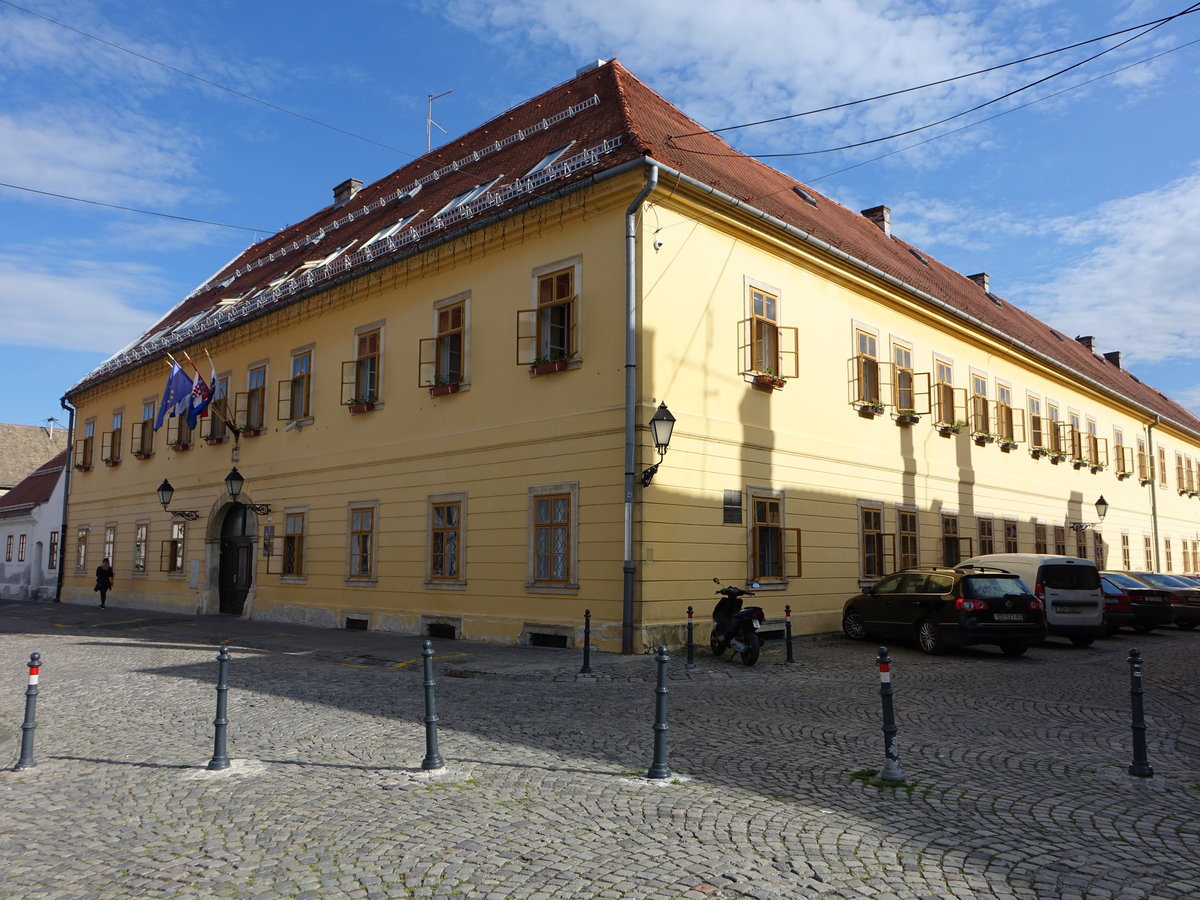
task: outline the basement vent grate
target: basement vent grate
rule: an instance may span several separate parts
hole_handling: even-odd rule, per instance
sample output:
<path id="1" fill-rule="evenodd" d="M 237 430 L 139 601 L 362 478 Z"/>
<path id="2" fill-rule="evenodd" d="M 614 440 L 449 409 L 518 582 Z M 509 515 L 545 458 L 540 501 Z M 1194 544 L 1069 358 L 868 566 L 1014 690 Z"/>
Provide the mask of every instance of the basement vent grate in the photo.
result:
<path id="1" fill-rule="evenodd" d="M 529 645 L 535 647 L 544 647 L 564 649 L 568 648 L 568 639 L 566 634 L 552 634 L 537 632 L 528 632 Z"/>
<path id="2" fill-rule="evenodd" d="M 357 617 L 347 616 L 345 619 L 345 630 L 368 630 L 369 619 L 362 617 Z"/>
<path id="3" fill-rule="evenodd" d="M 450 623 L 446 623 L 432 622 L 427 625 L 427 637 L 446 640 L 457 640 L 457 631 L 455 626 Z"/>

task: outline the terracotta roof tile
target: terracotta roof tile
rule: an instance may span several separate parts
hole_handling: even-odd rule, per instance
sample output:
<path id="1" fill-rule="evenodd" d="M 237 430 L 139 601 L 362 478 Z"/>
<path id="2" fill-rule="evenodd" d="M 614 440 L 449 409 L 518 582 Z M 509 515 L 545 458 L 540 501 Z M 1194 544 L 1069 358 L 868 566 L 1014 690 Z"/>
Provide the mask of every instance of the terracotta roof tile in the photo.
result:
<path id="1" fill-rule="evenodd" d="M 342 205 L 328 207 L 252 247 L 176 307 L 130 351 L 107 363 L 73 388 L 71 392 L 161 354 L 167 345 L 153 340 L 155 332 L 216 308 L 220 299 L 241 296 L 240 304 L 179 336 L 181 345 L 201 340 L 207 328 L 223 328 L 220 317 L 287 300 L 287 295 L 260 294 L 272 281 L 342 246 L 353 245 L 344 258 L 317 273 L 318 280 L 373 263 L 374 258 L 355 249 L 400 217 L 415 214 L 400 235 L 414 228 L 424 232 L 381 257 L 421 248 L 494 213 L 514 208 L 640 156 L 647 156 L 810 235 L 1118 393 L 1200 434 L 1200 418 L 1072 339 L 1059 340 L 1044 323 L 1005 300 L 998 302 L 977 284 L 921 251 L 922 260 L 913 254 L 914 246 L 884 232 L 868 219 L 765 164 L 736 151 L 644 84 L 616 61 L 610 61 L 509 110 L 476 129 L 367 186 Z M 494 178 L 500 178 L 466 219 L 446 222 L 430 221 L 454 196 Z M 517 181 L 547 154 L 570 141 L 574 142 L 556 168 L 534 185 Z M 423 182 L 413 197 L 396 196 L 419 181 Z M 793 190 L 799 186 L 816 201 L 815 207 Z M 279 290 L 291 291 L 298 280 Z"/>

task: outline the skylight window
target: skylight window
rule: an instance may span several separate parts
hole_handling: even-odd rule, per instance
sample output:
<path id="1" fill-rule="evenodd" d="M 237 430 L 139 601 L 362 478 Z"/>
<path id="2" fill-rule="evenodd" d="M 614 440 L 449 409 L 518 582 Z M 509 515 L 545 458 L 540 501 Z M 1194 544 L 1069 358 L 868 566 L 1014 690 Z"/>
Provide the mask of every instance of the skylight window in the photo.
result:
<path id="1" fill-rule="evenodd" d="M 914 248 L 908 248 L 910 253 L 918 260 L 923 264 L 927 266 L 929 265 L 928 259 L 924 255 Z"/>
<path id="2" fill-rule="evenodd" d="M 496 176 L 492 180 L 482 183 L 459 194 L 437 213 L 434 218 L 440 217 L 451 211 L 474 201 L 487 192 L 502 176 Z"/>
<path id="3" fill-rule="evenodd" d="M 802 198 L 805 202 L 814 207 L 818 207 L 818 202 L 815 197 L 803 188 L 799 186 L 793 186 L 792 191 Z"/>
<path id="4" fill-rule="evenodd" d="M 418 213 L 414 213 L 404 217 L 385 227 L 379 231 L 365 242 L 360 249 L 365 249 L 376 242 L 385 240 L 393 236 L 409 222 L 413 220 Z"/>
<path id="5" fill-rule="evenodd" d="M 525 174 L 524 178 L 529 178 L 535 175 L 553 165 L 576 141 L 572 140 L 547 154 L 547 155 Z"/>

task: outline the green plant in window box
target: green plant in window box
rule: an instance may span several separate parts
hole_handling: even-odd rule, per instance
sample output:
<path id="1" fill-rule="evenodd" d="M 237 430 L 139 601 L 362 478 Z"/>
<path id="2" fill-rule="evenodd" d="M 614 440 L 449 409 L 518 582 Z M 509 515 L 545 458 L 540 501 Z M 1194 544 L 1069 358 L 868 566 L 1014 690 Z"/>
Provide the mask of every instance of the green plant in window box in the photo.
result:
<path id="1" fill-rule="evenodd" d="M 1108 467 L 1104 464 L 1100 463 L 1093 463 L 1089 466 L 1091 473 L 1096 474 L 1105 470 Z"/>
<path id="2" fill-rule="evenodd" d="M 919 414 L 909 411 L 899 413 L 896 417 L 896 422 L 900 425 L 915 424 L 919 423 L 920 419 Z"/>
<path id="3" fill-rule="evenodd" d="M 937 425 L 938 432 L 944 435 L 958 435 L 967 424 L 965 421 L 957 420 L 950 422 L 944 422 Z"/>
<path id="4" fill-rule="evenodd" d="M 119 459 L 111 457 L 104 457 L 102 460 L 105 465 L 109 467 L 115 466 L 119 464 Z"/>
<path id="5" fill-rule="evenodd" d="M 1015 440 L 1007 439 L 1002 439 L 999 444 L 1001 451 L 1008 451 L 1015 450 L 1018 445 Z"/>
<path id="6" fill-rule="evenodd" d="M 995 442 L 997 439 L 997 435 L 989 432 L 976 432 L 973 437 L 977 445 L 983 445 Z"/>
<path id="7" fill-rule="evenodd" d="M 80 462 L 74 465 L 74 469 L 81 471 L 90 471 L 92 467 L 90 465 Z"/>
<path id="8" fill-rule="evenodd" d="M 457 379 L 451 379 L 447 377 L 441 377 L 434 381 L 429 382 L 429 392 L 431 397 L 443 396 L 457 392 L 461 382 Z"/>
<path id="9" fill-rule="evenodd" d="M 375 406 L 374 400 L 368 397 L 353 397 L 348 400 L 345 403 L 351 413 L 354 414 L 373 410 Z"/>
<path id="10" fill-rule="evenodd" d="M 190 448 L 190 443 L 185 441 L 176 441 L 169 444 L 170 448 L 177 451 L 183 451 Z"/>

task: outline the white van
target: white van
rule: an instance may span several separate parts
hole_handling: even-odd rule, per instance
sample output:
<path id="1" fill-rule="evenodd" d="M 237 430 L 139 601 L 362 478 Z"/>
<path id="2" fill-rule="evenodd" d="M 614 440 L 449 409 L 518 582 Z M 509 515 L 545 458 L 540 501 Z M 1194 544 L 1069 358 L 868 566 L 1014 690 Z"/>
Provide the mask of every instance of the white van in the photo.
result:
<path id="1" fill-rule="evenodd" d="M 1065 556 L 1022 553 L 997 553 L 978 556 L 961 561 L 957 567 L 985 566 L 1002 569 L 1016 574 L 1035 595 L 1043 601 L 1048 634 L 1067 637 L 1077 646 L 1088 646 L 1099 636 L 1105 633 L 1103 596 L 1098 571 L 1094 563 L 1088 559 Z"/>

